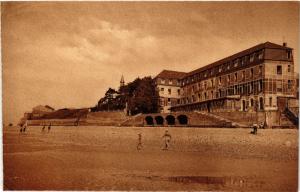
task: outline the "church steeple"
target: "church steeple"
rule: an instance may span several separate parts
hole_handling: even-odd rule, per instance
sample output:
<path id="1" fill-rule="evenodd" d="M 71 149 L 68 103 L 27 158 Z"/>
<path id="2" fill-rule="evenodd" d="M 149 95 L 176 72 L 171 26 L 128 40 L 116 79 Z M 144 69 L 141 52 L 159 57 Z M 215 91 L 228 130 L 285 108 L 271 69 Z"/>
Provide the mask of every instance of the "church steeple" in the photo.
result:
<path id="1" fill-rule="evenodd" d="M 125 84 L 124 78 L 122 74 L 120 82 L 120 87 L 123 87 Z"/>

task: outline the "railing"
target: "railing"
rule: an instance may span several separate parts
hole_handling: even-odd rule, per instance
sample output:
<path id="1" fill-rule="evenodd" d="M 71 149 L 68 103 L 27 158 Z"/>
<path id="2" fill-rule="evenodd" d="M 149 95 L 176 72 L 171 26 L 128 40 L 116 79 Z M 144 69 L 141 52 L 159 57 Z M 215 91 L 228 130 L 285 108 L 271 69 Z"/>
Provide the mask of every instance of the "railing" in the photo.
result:
<path id="1" fill-rule="evenodd" d="M 295 116 L 299 117 L 299 107 L 288 107 L 288 108 Z"/>
<path id="2" fill-rule="evenodd" d="M 284 111 L 284 113 L 289 120 L 295 125 L 299 125 L 298 124 L 299 121 L 298 116 L 296 116 L 287 106 Z"/>

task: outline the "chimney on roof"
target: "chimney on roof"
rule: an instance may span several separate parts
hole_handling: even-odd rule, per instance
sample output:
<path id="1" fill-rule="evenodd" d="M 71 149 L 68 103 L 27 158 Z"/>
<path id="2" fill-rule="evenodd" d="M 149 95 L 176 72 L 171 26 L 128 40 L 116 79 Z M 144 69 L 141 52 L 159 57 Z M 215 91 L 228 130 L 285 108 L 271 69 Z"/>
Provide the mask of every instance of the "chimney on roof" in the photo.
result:
<path id="1" fill-rule="evenodd" d="M 283 46 L 286 47 L 287 45 L 287 43 L 285 42 L 283 42 Z"/>

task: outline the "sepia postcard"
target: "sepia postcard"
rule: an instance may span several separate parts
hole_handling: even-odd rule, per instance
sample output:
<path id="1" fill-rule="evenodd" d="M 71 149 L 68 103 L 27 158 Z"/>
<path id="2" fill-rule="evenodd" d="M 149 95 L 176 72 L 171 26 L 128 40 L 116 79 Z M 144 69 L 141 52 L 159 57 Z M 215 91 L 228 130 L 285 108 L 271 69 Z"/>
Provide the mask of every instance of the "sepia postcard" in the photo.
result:
<path id="1" fill-rule="evenodd" d="M 299 2 L 270 1 L 266 2 L 252 1 L 237 2 L 223 1 L 163 1 L 159 2 L 133 1 L 119 1 L 17 2 L 1 1 L 2 94 L 3 176 L 3 190 L 54 191 L 230 191 L 298 191 L 299 67 Z"/>

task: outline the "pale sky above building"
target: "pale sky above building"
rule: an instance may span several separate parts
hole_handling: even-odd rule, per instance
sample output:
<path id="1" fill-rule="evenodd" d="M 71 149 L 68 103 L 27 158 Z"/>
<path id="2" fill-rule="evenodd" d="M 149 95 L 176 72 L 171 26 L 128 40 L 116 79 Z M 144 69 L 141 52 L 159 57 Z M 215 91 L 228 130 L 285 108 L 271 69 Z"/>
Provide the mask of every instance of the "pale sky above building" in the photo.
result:
<path id="1" fill-rule="evenodd" d="M 73 108 L 90 107 L 95 105 L 109 87 L 118 88 L 122 73 L 126 82 L 132 81 L 137 77 L 154 76 L 164 69 L 188 72 L 258 44 L 268 41 L 279 44 L 287 41 L 288 47 L 294 48 L 295 67 L 298 72 L 299 32 L 299 2 L 293 2 L 159 2 L 67 2 L 35 2 L 31 3 L 19 2 L 2 3 L 2 25 L 3 107 L 4 123 L 17 122 L 23 115 L 24 111 L 30 111 L 36 105 L 49 105 L 57 109 L 66 107 Z"/>

